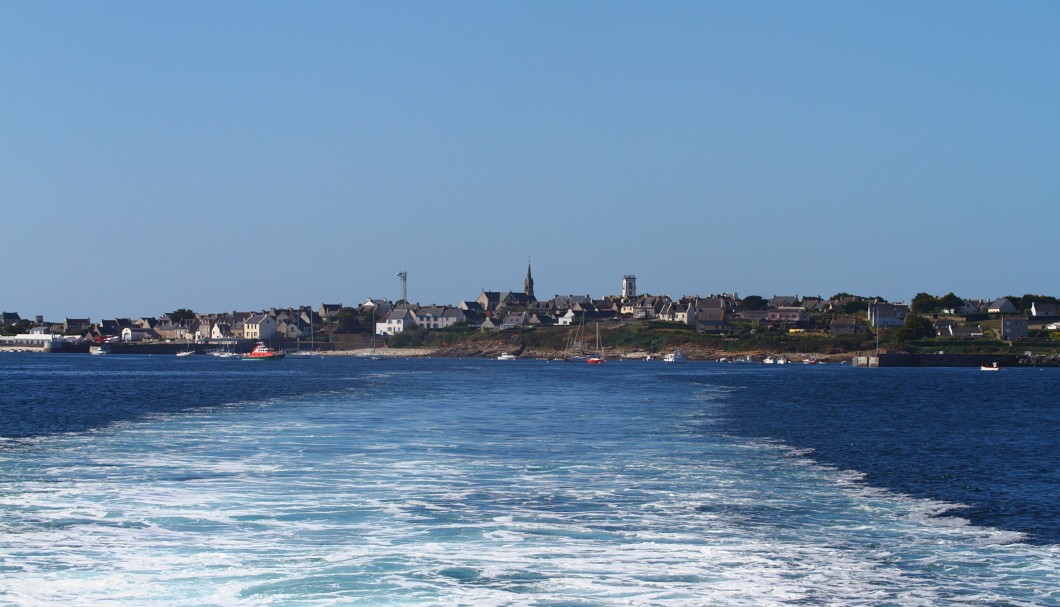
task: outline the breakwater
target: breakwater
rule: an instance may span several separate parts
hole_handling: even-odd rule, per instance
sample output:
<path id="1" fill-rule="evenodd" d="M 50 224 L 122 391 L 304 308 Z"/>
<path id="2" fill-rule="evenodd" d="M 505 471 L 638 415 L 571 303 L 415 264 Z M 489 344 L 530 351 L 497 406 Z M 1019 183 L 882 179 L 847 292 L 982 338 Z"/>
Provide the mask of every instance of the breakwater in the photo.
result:
<path id="1" fill-rule="evenodd" d="M 996 363 L 1001 366 L 1060 366 L 1060 360 L 1055 356 L 1042 357 L 1005 354 L 946 354 L 886 353 L 875 356 L 854 356 L 851 361 L 853 366 L 860 367 L 929 367 L 933 368 L 950 367 L 975 367 Z"/>

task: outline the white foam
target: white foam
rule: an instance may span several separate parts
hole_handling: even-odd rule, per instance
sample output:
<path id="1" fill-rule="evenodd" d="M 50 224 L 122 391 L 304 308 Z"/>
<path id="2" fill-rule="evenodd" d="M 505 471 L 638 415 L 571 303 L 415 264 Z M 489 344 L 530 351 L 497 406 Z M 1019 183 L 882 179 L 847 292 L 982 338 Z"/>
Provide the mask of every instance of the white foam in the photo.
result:
<path id="1" fill-rule="evenodd" d="M 816 465 L 810 452 L 796 452 L 782 444 L 681 436 L 623 451 L 612 445 L 596 454 L 545 453 L 548 461 L 527 461 L 498 448 L 488 456 L 461 454 L 459 437 L 402 436 L 398 427 L 388 433 L 354 432 L 341 421 L 386 413 L 305 401 L 300 405 L 238 413 L 203 412 L 154 422 L 133 423 L 92 435 L 49 438 L 32 461 L 8 456 L 0 473 L 0 600 L 17 605 L 323 605 L 536 605 L 562 602 L 607 605 L 779 605 L 797 602 L 827 605 L 1045 604 L 1060 601 L 1057 549 L 1009 543 L 1011 535 L 975 527 L 950 514 L 956 505 L 918 500 L 869 487 L 857 473 Z"/>

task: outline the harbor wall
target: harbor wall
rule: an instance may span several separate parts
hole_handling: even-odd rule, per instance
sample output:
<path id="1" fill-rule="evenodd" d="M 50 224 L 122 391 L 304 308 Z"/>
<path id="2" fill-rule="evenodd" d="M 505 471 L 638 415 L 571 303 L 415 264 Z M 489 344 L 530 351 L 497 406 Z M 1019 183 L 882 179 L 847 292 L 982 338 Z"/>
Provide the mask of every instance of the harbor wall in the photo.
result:
<path id="1" fill-rule="evenodd" d="M 1002 366 L 1019 366 L 1032 363 L 1023 360 L 1019 355 L 979 354 L 936 354 L 896 353 L 888 353 L 877 356 L 854 356 L 851 365 L 861 367 L 928 367 L 932 368 L 949 367 L 977 367 L 997 363 Z"/>

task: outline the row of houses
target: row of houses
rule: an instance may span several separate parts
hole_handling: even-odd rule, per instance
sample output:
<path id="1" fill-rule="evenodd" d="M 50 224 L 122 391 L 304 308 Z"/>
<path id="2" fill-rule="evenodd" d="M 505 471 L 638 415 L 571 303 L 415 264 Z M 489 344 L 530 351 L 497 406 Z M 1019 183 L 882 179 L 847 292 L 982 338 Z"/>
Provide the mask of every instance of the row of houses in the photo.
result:
<path id="1" fill-rule="evenodd" d="M 482 291 L 476 298 L 459 302 L 456 306 L 396 304 L 386 299 L 369 298 L 355 307 L 360 317 L 373 318 L 370 325 L 377 335 L 395 335 L 411 328 L 444 329 L 459 324 L 487 330 L 502 331 L 553 325 L 566 326 L 585 321 L 608 321 L 622 318 L 663 321 L 696 326 L 699 331 L 722 332 L 732 331 L 734 321 L 757 323 L 764 328 L 813 329 L 827 316 L 833 335 L 853 335 L 868 332 L 870 328 L 901 327 L 911 312 L 910 305 L 844 295 L 828 300 L 824 298 L 776 295 L 769 299 L 755 298 L 755 310 L 736 294 L 673 297 L 652 295 L 594 298 L 588 295 L 557 295 L 547 300 L 537 300 L 531 292 Z M 310 337 L 339 316 L 344 308 L 343 304 L 321 304 L 316 310 L 309 306 L 253 312 L 231 312 L 204 314 L 178 321 L 166 316 L 134 319 L 118 318 L 93 323 L 89 318 L 67 318 L 61 323 L 46 323 L 39 316 L 33 323 L 33 332 L 83 336 L 96 341 L 118 340 L 129 341 L 161 340 L 184 341 L 239 339 L 267 340 L 276 337 L 295 339 Z M 947 314 L 1018 314 L 1019 310 L 1008 298 L 992 300 L 968 300 L 956 309 L 942 311 Z M 981 330 L 951 322 L 936 325 L 939 336 L 966 337 L 981 336 Z M 1033 302 L 1030 317 L 1060 317 L 1056 303 Z M 1026 334 L 1027 320 L 1006 318 L 1004 336 Z M 867 309 L 864 323 L 844 312 L 853 303 L 859 303 Z M 0 321 L 4 327 L 23 322 L 17 313 L 3 312 Z"/>

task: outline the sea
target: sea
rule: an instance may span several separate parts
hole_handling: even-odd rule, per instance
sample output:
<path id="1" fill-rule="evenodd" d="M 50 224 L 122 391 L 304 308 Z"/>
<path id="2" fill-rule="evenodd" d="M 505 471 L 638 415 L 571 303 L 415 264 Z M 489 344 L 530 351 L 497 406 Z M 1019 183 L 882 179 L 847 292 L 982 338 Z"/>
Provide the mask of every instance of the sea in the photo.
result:
<path id="1" fill-rule="evenodd" d="M 893 606 L 1060 606 L 1060 369 L 1012 368 L 989 374 L 975 369 L 864 369 L 841 365 L 775 365 L 614 361 L 598 365 L 529 360 L 387 359 L 288 356 L 284 361 L 251 363 L 207 357 L 0 353 L 0 606 L 525 606 L 529 607 L 850 605 Z"/>

